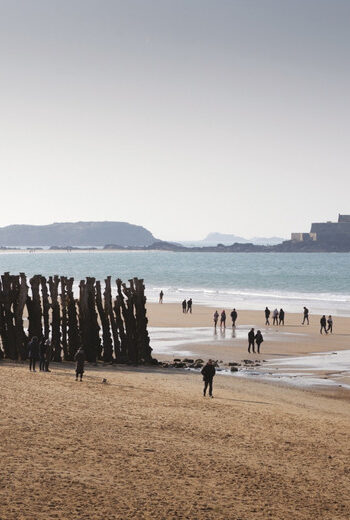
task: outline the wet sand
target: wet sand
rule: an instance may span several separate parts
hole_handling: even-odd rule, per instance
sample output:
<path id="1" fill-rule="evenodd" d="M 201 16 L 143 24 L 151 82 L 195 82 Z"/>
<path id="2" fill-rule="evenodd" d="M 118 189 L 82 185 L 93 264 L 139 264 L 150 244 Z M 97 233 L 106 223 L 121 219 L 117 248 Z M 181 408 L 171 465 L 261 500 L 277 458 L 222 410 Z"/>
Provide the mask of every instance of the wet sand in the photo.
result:
<path id="1" fill-rule="evenodd" d="M 310 315 L 310 325 L 301 325 L 302 319 L 302 314 L 294 314 L 286 312 L 285 325 L 265 327 L 264 311 L 242 311 L 238 309 L 238 316 L 235 339 L 232 335 L 231 319 L 229 315 L 232 309 L 226 309 L 227 317 L 226 328 L 224 337 L 218 326 L 216 335 L 214 334 L 213 315 L 216 309 L 204 306 L 193 306 L 193 314 L 183 314 L 180 305 L 170 303 L 166 304 L 147 303 L 147 312 L 150 327 L 175 328 L 186 332 L 185 328 L 200 327 L 208 327 L 207 335 L 209 339 L 194 343 L 185 341 L 181 346 L 184 350 L 191 350 L 195 355 L 219 359 L 225 362 L 243 359 L 256 359 L 256 355 L 247 353 L 247 334 L 250 327 L 261 330 L 264 338 L 261 348 L 260 358 L 267 359 L 283 359 L 287 357 L 307 355 L 317 352 L 326 352 L 334 350 L 345 350 L 350 348 L 350 317 L 334 317 L 334 334 L 320 335 L 320 315 Z M 171 358 L 171 355 L 159 355 L 160 359 Z M 222 309 L 217 309 L 220 315 Z"/>
<path id="2" fill-rule="evenodd" d="M 202 378 L 196 374 L 155 369 L 88 368 L 84 382 L 74 382 L 73 366 L 53 367 L 53 373 L 30 373 L 28 367 L 1 362 L 0 367 L 0 383 L 2 400 L 1 421 L 1 456 L 0 519 L 5 520 L 43 520 L 60 519 L 79 520 L 146 519 L 231 520 L 269 519 L 280 520 L 348 519 L 350 515 L 349 456 L 350 411 L 346 395 L 340 393 L 303 391 L 230 378 L 216 377 L 214 383 L 214 399 L 202 398 Z M 103 377 L 107 378 L 108 384 L 101 383 Z"/>

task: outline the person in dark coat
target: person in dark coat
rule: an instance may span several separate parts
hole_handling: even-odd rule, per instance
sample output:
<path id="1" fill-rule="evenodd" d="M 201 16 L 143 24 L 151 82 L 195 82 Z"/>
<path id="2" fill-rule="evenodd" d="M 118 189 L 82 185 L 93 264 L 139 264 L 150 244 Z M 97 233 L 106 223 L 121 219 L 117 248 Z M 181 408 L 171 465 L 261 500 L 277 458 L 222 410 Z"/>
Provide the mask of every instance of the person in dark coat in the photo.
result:
<path id="1" fill-rule="evenodd" d="M 42 338 L 39 348 L 39 370 L 41 371 L 45 371 L 45 367 L 46 351 L 47 348 L 45 338 Z"/>
<path id="2" fill-rule="evenodd" d="M 219 314 L 217 310 L 216 310 L 213 316 L 214 326 L 215 330 L 217 328 L 217 324 L 219 316 Z"/>
<path id="3" fill-rule="evenodd" d="M 330 332 L 332 335 L 333 327 L 333 320 L 331 315 L 329 315 L 327 321 L 328 325 L 327 332 Z"/>
<path id="4" fill-rule="evenodd" d="M 279 312 L 279 325 L 283 324 L 284 326 L 285 313 L 283 309 L 281 308 Z"/>
<path id="5" fill-rule="evenodd" d="M 302 324 L 304 325 L 305 321 L 307 321 L 308 326 L 309 324 L 309 310 L 304 306 L 303 316 L 303 320 Z"/>
<path id="6" fill-rule="evenodd" d="M 49 365 L 52 359 L 53 352 L 52 345 L 50 339 L 47 339 L 45 343 L 46 343 L 45 363 L 45 370 L 46 372 L 50 372 Z"/>
<path id="7" fill-rule="evenodd" d="M 320 334 L 322 334 L 322 330 L 324 330 L 325 334 L 328 334 L 326 326 L 327 324 L 325 315 L 323 315 L 320 320 Z"/>
<path id="8" fill-rule="evenodd" d="M 187 302 L 187 313 L 190 312 L 188 313 L 192 313 L 192 298 L 190 298 Z"/>
<path id="9" fill-rule="evenodd" d="M 206 392 L 209 385 L 209 395 L 212 399 L 213 397 L 212 393 L 213 383 L 213 378 L 215 375 L 216 371 L 212 360 L 210 359 L 209 359 L 206 365 L 202 368 L 201 373 L 203 376 L 204 385 L 203 394 L 204 398 L 206 396 Z"/>
<path id="10" fill-rule="evenodd" d="M 162 290 L 161 289 L 159 296 L 159 303 L 163 304 L 161 303 L 163 303 L 163 298 L 164 294 Z"/>
<path id="11" fill-rule="evenodd" d="M 236 322 L 238 315 L 236 309 L 234 308 L 231 313 L 230 315 L 232 320 L 232 327 L 235 327 L 236 326 Z"/>
<path id="12" fill-rule="evenodd" d="M 267 306 L 265 309 L 265 325 L 270 325 L 269 319 L 270 313 L 270 311 Z"/>
<path id="13" fill-rule="evenodd" d="M 30 372 L 32 369 L 34 373 L 35 371 L 36 361 L 38 360 L 39 354 L 39 342 L 37 337 L 35 336 L 34 335 L 28 345 L 28 355 L 30 363 L 29 364 Z"/>
<path id="14" fill-rule="evenodd" d="M 78 381 L 78 376 L 80 376 L 80 381 L 82 381 L 82 378 L 84 373 L 85 357 L 85 353 L 82 347 L 81 346 L 75 355 L 76 367 L 76 381 Z"/>
<path id="15" fill-rule="evenodd" d="M 185 298 L 182 302 L 182 309 L 183 313 L 186 313 L 187 303 Z"/>
<path id="16" fill-rule="evenodd" d="M 220 328 L 226 328 L 226 313 L 224 309 L 221 313 L 220 324 Z"/>
<path id="17" fill-rule="evenodd" d="M 260 330 L 258 330 L 256 335 L 255 336 L 255 340 L 257 347 L 257 353 L 260 354 L 260 346 L 263 341 L 263 337 Z"/>
<path id="18" fill-rule="evenodd" d="M 254 328 L 251 328 L 251 329 L 248 334 L 248 353 L 250 353 L 250 349 L 252 346 L 252 352 L 255 353 L 255 337 Z"/>

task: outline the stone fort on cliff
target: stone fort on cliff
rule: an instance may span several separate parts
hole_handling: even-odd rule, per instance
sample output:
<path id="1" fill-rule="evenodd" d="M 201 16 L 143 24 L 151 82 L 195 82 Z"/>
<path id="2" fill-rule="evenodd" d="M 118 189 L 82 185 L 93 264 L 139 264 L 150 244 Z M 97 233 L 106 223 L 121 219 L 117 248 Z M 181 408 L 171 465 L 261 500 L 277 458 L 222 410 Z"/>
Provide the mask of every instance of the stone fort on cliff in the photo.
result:
<path id="1" fill-rule="evenodd" d="M 291 239 L 293 242 L 314 241 L 330 244 L 339 244 L 350 243 L 350 215 L 343 215 L 339 214 L 337 222 L 312 223 L 310 233 L 291 233 Z"/>

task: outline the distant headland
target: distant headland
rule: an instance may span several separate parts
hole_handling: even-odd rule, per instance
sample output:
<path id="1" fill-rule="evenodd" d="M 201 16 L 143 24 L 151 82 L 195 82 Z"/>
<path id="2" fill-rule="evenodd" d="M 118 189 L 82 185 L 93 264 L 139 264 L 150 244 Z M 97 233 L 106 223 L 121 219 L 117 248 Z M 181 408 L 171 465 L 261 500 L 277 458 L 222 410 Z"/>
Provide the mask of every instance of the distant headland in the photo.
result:
<path id="1" fill-rule="evenodd" d="M 39 226 L 29 225 L 13 225 L 0 228 L 0 250 L 18 249 L 35 250 L 42 248 L 54 250 L 87 250 L 126 251 L 130 250 L 147 251 L 153 250 L 179 252 L 315 252 L 350 252 L 350 215 L 339 214 L 337 222 L 312 223 L 310 232 L 292 232 L 290 240 L 283 240 L 279 243 L 272 243 L 276 238 L 260 240 L 272 241 L 264 244 L 247 242 L 221 243 L 214 245 L 191 245 L 159 240 L 148 230 L 144 227 L 123 222 L 93 222 L 57 223 Z M 221 235 L 226 238 L 233 235 Z"/>

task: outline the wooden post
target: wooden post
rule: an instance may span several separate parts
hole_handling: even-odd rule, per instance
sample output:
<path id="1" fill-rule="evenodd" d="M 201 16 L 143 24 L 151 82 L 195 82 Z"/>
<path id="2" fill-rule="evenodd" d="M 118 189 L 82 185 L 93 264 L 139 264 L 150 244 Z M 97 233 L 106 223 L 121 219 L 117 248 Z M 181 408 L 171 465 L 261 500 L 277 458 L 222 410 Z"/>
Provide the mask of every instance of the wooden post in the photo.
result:
<path id="1" fill-rule="evenodd" d="M 101 286 L 100 281 L 96 281 L 96 303 L 102 327 L 103 349 L 103 360 L 106 362 L 112 362 L 112 341 L 110 331 L 109 317 L 108 314 L 104 308 L 102 302 Z"/>
<path id="2" fill-rule="evenodd" d="M 51 300 L 52 314 L 51 331 L 52 329 L 52 341 L 51 339 L 53 354 L 53 360 L 57 362 L 62 362 L 61 351 L 61 345 L 60 338 L 61 340 L 60 323 L 60 306 L 58 300 L 58 292 L 59 278 L 56 274 L 54 277 L 50 276 L 49 279 L 49 284 Z"/>
<path id="3" fill-rule="evenodd" d="M 28 291 L 26 276 L 24 273 L 20 273 L 19 277 L 15 277 L 18 281 L 19 288 L 17 302 L 14 315 L 15 323 L 16 350 L 22 360 L 26 360 L 28 338 L 24 331 L 23 324 L 23 313 L 26 302 L 27 301 Z"/>
<path id="4" fill-rule="evenodd" d="M 80 345 L 80 339 L 78 321 L 77 312 L 76 301 L 74 297 L 73 288 L 74 278 L 66 279 L 67 303 L 68 307 L 68 360 L 74 360 L 74 357 Z"/>
<path id="5" fill-rule="evenodd" d="M 105 312 L 109 318 L 109 320 L 112 332 L 114 353 L 115 358 L 116 362 L 119 362 L 120 354 L 121 350 L 120 341 L 118 335 L 118 329 L 115 316 L 113 312 L 112 302 L 111 283 L 111 276 L 108 276 L 105 280 L 104 303 Z"/>
<path id="6" fill-rule="evenodd" d="M 60 279 L 61 291 L 60 295 L 61 311 L 62 315 L 61 322 L 61 327 L 62 337 L 61 341 L 63 350 L 64 360 L 69 360 L 68 346 L 67 339 L 67 297 L 66 288 L 67 278 L 61 275 Z"/>
<path id="7" fill-rule="evenodd" d="M 50 306 L 48 294 L 47 281 L 45 277 L 41 275 L 40 279 L 42 296 L 43 319 L 44 325 L 44 336 L 45 340 L 49 338 L 50 331 L 49 314 Z"/>

